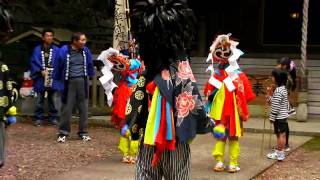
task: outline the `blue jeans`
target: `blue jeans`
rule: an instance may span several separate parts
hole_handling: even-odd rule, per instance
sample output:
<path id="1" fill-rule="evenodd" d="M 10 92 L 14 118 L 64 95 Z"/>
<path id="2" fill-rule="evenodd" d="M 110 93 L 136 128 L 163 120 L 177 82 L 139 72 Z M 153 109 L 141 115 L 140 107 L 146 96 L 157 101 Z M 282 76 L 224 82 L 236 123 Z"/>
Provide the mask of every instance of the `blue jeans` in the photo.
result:
<path id="1" fill-rule="evenodd" d="M 38 93 L 38 94 L 36 102 L 36 106 L 34 114 L 34 120 L 36 121 L 40 120 L 41 122 L 44 118 L 44 108 L 45 92 L 47 91 L 45 91 Z M 55 90 L 47 90 L 48 96 L 47 95 L 48 103 L 48 108 L 49 120 L 52 121 L 57 120 L 58 116 L 58 112 L 55 106 L 54 97 L 54 96 L 56 92 Z"/>

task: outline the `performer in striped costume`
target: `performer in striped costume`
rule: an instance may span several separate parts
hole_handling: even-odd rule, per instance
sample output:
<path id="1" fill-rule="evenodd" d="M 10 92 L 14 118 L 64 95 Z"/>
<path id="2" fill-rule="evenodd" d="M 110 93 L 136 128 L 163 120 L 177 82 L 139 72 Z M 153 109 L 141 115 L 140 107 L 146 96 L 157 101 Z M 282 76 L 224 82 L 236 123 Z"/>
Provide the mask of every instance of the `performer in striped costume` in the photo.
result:
<path id="1" fill-rule="evenodd" d="M 133 126 L 135 126 L 134 130 L 142 135 L 140 150 L 138 154 L 136 173 L 136 179 L 175 179 L 179 180 L 190 179 L 190 149 L 189 145 L 195 137 L 197 133 L 206 133 L 212 131 L 212 126 L 210 119 L 205 113 L 204 109 L 196 82 L 190 66 L 188 57 L 185 51 L 189 46 L 192 40 L 194 33 L 194 19 L 193 12 L 187 6 L 186 0 L 137 0 L 132 11 L 132 28 L 134 36 L 137 40 L 139 47 L 139 53 L 146 66 L 146 71 L 139 77 L 139 81 L 127 105 L 127 115 L 129 130 Z"/>

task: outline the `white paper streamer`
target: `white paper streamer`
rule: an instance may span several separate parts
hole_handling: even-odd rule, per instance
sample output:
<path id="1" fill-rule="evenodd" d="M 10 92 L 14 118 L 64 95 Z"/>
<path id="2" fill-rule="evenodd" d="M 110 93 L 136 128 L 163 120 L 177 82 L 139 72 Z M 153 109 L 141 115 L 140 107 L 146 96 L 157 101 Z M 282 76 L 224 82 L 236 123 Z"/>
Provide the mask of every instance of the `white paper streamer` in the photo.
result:
<path id="1" fill-rule="evenodd" d="M 209 83 L 215 87 L 219 89 L 221 88 L 222 84 L 223 83 L 212 76 L 211 77 L 209 80 Z"/>
<path id="2" fill-rule="evenodd" d="M 237 49 L 238 42 L 231 40 L 228 38 L 232 35 L 230 34 L 232 33 L 227 34 L 219 35 L 215 40 L 210 47 L 210 52 L 207 57 L 206 62 L 208 62 L 211 60 L 212 65 L 209 66 L 206 70 L 206 72 L 211 71 L 212 75 L 209 80 L 209 83 L 216 87 L 216 88 L 220 89 L 223 84 L 223 82 L 226 86 L 229 92 L 230 92 L 234 91 L 236 87 L 233 83 L 233 81 L 240 77 L 238 75 L 236 71 L 236 70 L 240 69 L 240 68 L 237 62 L 240 56 L 244 54 L 241 50 Z M 223 43 L 221 42 L 225 40 L 230 43 L 230 49 L 232 53 L 232 55 L 228 58 L 229 66 L 224 70 L 227 72 L 228 76 L 222 82 L 213 77 L 214 73 L 213 62 L 212 52 L 214 52 L 216 48 L 219 43 Z"/>
<path id="3" fill-rule="evenodd" d="M 115 49 L 111 48 L 108 48 L 110 49 L 101 52 L 97 59 L 102 61 L 104 63 L 104 67 L 101 70 L 103 76 L 100 77 L 99 80 L 101 82 L 102 86 L 105 90 L 105 94 L 107 95 L 107 100 L 108 106 L 111 106 L 113 101 L 113 97 L 112 90 L 117 86 L 113 81 L 114 76 L 111 70 L 113 66 L 113 63 L 108 60 L 108 57 L 112 55 L 118 55 L 119 53 L 119 51 Z"/>
<path id="4" fill-rule="evenodd" d="M 223 81 L 225 84 L 229 92 L 231 92 L 235 90 L 235 87 L 233 83 L 231 78 L 228 76 L 228 77 L 223 80 Z"/>

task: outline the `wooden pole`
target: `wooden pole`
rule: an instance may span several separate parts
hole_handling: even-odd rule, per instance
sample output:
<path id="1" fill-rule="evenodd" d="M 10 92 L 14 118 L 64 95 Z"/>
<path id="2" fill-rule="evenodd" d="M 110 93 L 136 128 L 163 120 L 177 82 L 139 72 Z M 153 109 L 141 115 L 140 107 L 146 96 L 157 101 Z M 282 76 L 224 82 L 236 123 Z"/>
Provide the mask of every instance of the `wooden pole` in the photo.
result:
<path id="1" fill-rule="evenodd" d="M 303 16 L 302 27 L 301 32 L 302 30 L 301 50 L 301 73 L 302 77 L 301 82 L 300 91 L 304 91 L 303 92 L 307 91 L 307 44 L 308 26 L 308 16 L 309 4 L 309 0 L 304 0 L 303 7 Z"/>

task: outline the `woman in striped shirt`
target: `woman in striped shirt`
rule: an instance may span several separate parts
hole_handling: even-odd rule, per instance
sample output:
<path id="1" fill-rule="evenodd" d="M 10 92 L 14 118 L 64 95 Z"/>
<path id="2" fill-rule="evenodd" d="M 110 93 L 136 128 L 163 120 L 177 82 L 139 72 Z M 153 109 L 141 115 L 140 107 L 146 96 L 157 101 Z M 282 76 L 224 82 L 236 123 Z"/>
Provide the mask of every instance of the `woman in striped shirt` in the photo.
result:
<path id="1" fill-rule="evenodd" d="M 267 157 L 271 159 L 276 159 L 280 161 L 284 160 L 285 159 L 285 155 L 284 151 L 286 140 L 286 136 L 285 132 L 286 132 L 288 128 L 288 124 L 287 119 L 289 115 L 288 112 L 288 108 L 289 104 L 288 99 L 288 94 L 287 90 L 285 86 L 287 81 L 287 73 L 284 71 L 280 69 L 274 69 L 272 72 L 272 78 L 277 87 L 276 88 L 273 93 L 273 94 L 270 98 L 271 106 L 271 110 L 269 118 L 270 122 L 274 125 L 274 131 L 277 137 L 277 149 L 273 152 L 268 154 Z"/>

